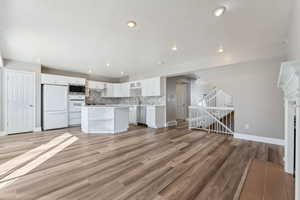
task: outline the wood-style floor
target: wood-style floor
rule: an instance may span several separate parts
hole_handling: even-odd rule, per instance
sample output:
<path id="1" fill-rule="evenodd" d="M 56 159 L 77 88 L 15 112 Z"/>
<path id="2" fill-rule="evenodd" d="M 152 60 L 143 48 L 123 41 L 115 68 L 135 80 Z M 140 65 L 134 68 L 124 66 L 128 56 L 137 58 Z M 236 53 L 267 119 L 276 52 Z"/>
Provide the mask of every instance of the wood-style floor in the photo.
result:
<path id="1" fill-rule="evenodd" d="M 285 173 L 283 169 L 280 165 L 273 164 L 273 163 L 260 160 L 253 160 L 250 165 L 248 173 L 240 195 L 240 200 L 254 200 L 252 199 L 259 200 L 294 200 L 294 180 L 293 176 Z"/>
<path id="2" fill-rule="evenodd" d="M 0 137 L 0 165 L 15 157 L 43 144 L 64 133 L 68 132 L 79 137 L 77 141 L 44 163 L 20 178 L 11 185 L 0 190 L 0 200 L 18 199 L 25 200 L 29 199 L 52 200 L 58 199 L 71 200 L 81 199 L 88 200 L 96 199 L 103 200 L 120 200 L 125 199 L 148 200 L 233 200 L 245 170 L 250 160 L 254 158 L 280 164 L 282 163 L 282 148 L 277 146 L 259 143 L 236 140 L 231 137 L 180 128 L 151 129 L 143 127 L 132 126 L 128 132 L 114 136 L 108 135 L 97 135 L 81 134 L 79 128 L 74 128 L 37 133 L 24 134 Z"/>

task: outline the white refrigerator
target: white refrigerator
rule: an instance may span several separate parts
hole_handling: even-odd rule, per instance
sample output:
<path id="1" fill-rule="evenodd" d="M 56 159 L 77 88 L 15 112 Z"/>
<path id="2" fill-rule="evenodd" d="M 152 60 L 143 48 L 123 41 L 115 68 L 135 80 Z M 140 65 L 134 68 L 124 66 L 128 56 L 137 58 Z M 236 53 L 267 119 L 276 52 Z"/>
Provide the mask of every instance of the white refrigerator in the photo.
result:
<path id="1" fill-rule="evenodd" d="M 68 127 L 68 86 L 50 85 L 43 85 L 43 116 L 43 130 L 55 129 Z"/>

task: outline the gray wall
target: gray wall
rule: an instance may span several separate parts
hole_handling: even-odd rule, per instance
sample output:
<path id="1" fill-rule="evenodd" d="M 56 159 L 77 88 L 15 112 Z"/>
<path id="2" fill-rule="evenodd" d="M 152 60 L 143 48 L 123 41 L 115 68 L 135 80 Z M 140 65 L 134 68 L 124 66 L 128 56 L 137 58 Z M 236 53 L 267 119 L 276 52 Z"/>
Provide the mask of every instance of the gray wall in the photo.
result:
<path id="1" fill-rule="evenodd" d="M 280 59 L 275 59 L 273 60 L 268 60 L 251 62 L 227 66 L 222 68 L 199 72 L 199 76 L 204 80 L 209 82 L 217 87 L 222 89 L 233 96 L 235 111 L 235 128 L 236 128 L 235 132 L 252 135 L 266 137 L 283 139 L 284 137 L 283 131 L 284 119 L 283 96 L 281 90 L 277 88 L 277 83 L 280 67 L 282 60 Z M 248 130 L 246 127 L 247 123 L 249 126 Z"/>
<path id="2" fill-rule="evenodd" d="M 299 60 L 300 58 L 300 11 L 300 1 L 298 0 L 292 0 L 292 12 L 291 17 L 289 30 L 288 49 L 288 54 L 289 60 Z"/>

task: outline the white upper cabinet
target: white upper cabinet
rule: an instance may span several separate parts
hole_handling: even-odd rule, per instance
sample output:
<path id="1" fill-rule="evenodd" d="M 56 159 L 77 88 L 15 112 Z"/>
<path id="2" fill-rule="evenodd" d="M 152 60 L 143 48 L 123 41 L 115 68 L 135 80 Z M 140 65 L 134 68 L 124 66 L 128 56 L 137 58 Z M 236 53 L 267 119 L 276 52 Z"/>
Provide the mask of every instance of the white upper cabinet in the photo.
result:
<path id="1" fill-rule="evenodd" d="M 161 78 L 160 77 L 156 77 L 156 78 L 147 79 L 142 81 L 141 83 L 142 87 L 142 96 L 162 96 L 164 91 L 163 86 L 164 84 Z"/>
<path id="2" fill-rule="evenodd" d="M 122 97 L 122 91 L 121 84 L 113 84 L 113 97 Z"/>
<path id="3" fill-rule="evenodd" d="M 103 97 L 111 98 L 115 98 L 135 96 L 151 97 L 152 96 L 163 96 L 164 94 L 165 83 L 161 77 L 154 78 L 137 81 L 122 83 L 110 83 L 94 81 L 88 81 L 88 88 L 92 89 L 103 90 Z M 82 78 L 69 77 L 47 74 L 41 74 L 41 84 L 66 85 L 85 85 L 86 80 Z"/>
<path id="4" fill-rule="evenodd" d="M 107 83 L 94 81 L 88 81 L 88 87 L 91 89 L 104 90 L 106 87 Z"/>
<path id="5" fill-rule="evenodd" d="M 114 92 L 115 88 L 114 84 L 110 83 L 107 83 L 106 89 L 105 92 L 104 97 L 114 97 Z"/>
<path id="6" fill-rule="evenodd" d="M 105 89 L 105 93 L 104 97 L 110 98 L 114 97 L 115 98 L 125 97 L 129 97 L 130 90 L 129 89 L 129 83 L 108 83 L 105 85 L 107 85 Z"/>
<path id="7" fill-rule="evenodd" d="M 47 84 L 62 85 L 69 85 L 67 80 L 62 78 L 61 76 L 46 74 L 41 74 L 41 83 L 43 84 Z"/>
<path id="8" fill-rule="evenodd" d="M 130 84 L 128 83 L 122 83 L 121 85 L 121 89 L 122 97 L 130 97 Z"/>
<path id="9" fill-rule="evenodd" d="M 85 85 L 86 83 L 86 79 L 82 78 L 72 77 L 65 77 L 68 81 L 69 85 Z"/>
<path id="10" fill-rule="evenodd" d="M 141 82 L 143 81 L 131 81 L 133 82 L 129 82 L 129 87 L 132 89 L 141 88 Z"/>
<path id="11" fill-rule="evenodd" d="M 41 83 L 44 84 L 62 85 L 85 85 L 86 80 L 83 78 L 79 78 L 63 76 L 48 74 L 41 74 Z"/>

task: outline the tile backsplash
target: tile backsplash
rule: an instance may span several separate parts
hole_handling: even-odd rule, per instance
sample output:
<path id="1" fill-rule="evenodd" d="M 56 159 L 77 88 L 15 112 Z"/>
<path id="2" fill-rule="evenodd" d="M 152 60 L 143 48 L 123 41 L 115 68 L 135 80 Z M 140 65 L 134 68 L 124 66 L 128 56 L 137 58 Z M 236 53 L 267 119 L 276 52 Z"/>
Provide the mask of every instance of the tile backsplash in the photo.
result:
<path id="1" fill-rule="evenodd" d="M 90 94 L 86 101 L 87 101 L 88 104 L 125 104 L 134 105 L 138 104 L 157 105 L 165 105 L 166 103 L 166 98 L 165 96 L 155 97 L 138 97 L 118 98 L 103 98 L 102 96 L 102 92 L 97 90 L 90 90 Z"/>

